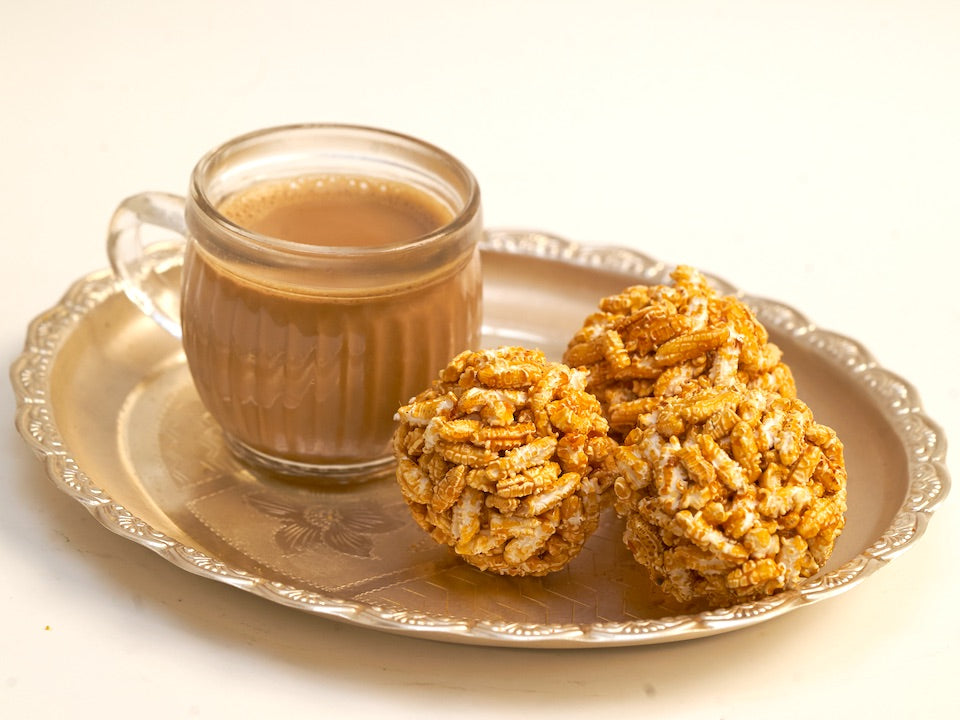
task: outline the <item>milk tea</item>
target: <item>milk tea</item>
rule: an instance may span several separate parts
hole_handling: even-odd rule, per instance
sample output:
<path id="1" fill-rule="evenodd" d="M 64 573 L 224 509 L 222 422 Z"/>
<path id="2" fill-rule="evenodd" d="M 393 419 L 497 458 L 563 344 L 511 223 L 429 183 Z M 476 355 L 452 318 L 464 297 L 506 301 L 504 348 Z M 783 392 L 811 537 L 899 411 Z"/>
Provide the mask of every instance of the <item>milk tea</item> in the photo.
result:
<path id="1" fill-rule="evenodd" d="M 223 427 L 230 442 L 247 450 L 304 464 L 353 464 L 387 456 L 397 407 L 425 387 L 456 352 L 478 345 L 481 309 L 480 261 L 478 251 L 450 257 L 413 282 L 386 281 L 382 286 L 353 290 L 349 276 L 312 277 L 309 270 L 278 269 L 208 252 L 201 236 L 186 249 L 183 296 L 183 343 L 197 389 L 204 404 Z M 323 175 L 260 183 L 224 199 L 216 209 L 238 227 L 302 246 L 346 249 L 403 246 L 451 223 L 455 214 L 443 201 L 411 185 L 363 176 Z"/>

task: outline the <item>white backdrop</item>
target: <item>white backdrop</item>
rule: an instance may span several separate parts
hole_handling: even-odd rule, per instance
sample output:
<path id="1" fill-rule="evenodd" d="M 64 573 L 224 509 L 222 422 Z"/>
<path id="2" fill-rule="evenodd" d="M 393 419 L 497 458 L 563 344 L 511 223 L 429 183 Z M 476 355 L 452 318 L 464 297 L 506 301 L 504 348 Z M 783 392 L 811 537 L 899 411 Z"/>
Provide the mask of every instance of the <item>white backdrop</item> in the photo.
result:
<path id="1" fill-rule="evenodd" d="M 28 320 L 55 302 L 74 278 L 104 266 L 104 225 L 121 197 L 148 189 L 183 192 L 191 166 L 203 151 L 238 133 L 269 125 L 308 121 L 338 121 L 382 126 L 423 137 L 458 155 L 480 178 L 488 226 L 544 229 L 584 243 L 629 246 L 671 263 L 691 263 L 754 294 L 787 302 L 821 325 L 851 335 L 918 388 L 928 413 L 953 437 L 960 431 L 955 246 L 960 230 L 960 6 L 950 2 L 571 2 L 253 2 L 16 2 L 0 0 L 0 196 L 2 200 L 2 351 L 7 365 L 19 354 Z M 9 425 L 2 437 L 3 501 L 0 505 L 0 716 L 55 717 L 87 710 L 145 717 L 210 717 L 294 714 L 393 718 L 486 715 L 739 718 L 778 716 L 942 717 L 954 710 L 951 688 L 960 637 L 956 497 L 950 497 L 917 547 L 846 595 L 732 635 L 661 647 L 569 652 L 469 648 L 388 636 L 313 618 L 190 575 L 101 528 L 80 506 L 55 489 L 12 428 L 14 399 L 8 383 L 0 397 Z"/>

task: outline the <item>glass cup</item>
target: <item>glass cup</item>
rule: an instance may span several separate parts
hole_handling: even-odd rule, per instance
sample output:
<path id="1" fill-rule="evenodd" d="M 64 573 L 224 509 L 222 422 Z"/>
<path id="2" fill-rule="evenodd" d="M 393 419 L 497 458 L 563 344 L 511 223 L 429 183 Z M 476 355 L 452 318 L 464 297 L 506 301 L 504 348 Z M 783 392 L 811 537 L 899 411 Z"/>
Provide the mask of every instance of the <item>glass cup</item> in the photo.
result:
<path id="1" fill-rule="evenodd" d="M 392 466 L 391 440 L 396 408 L 424 388 L 456 353 L 479 344 L 482 283 L 478 243 L 483 233 L 479 187 L 468 169 L 448 153 L 414 138 L 374 128 L 319 124 L 272 128 L 243 135 L 211 151 L 194 167 L 187 197 L 147 192 L 122 201 L 111 221 L 107 246 L 112 266 L 130 300 L 181 341 L 197 393 L 236 457 L 253 466 L 284 475 L 348 482 L 384 475 Z M 316 244 L 262 234 L 228 218 L 222 211 L 225 200 L 263 184 L 317 182 L 324 178 L 413 188 L 440 203 L 449 217 L 441 226 L 403 241 L 370 245 Z M 163 256 L 164 244 L 145 240 L 155 230 L 173 231 L 184 260 L 179 290 L 165 289 L 150 258 Z"/>

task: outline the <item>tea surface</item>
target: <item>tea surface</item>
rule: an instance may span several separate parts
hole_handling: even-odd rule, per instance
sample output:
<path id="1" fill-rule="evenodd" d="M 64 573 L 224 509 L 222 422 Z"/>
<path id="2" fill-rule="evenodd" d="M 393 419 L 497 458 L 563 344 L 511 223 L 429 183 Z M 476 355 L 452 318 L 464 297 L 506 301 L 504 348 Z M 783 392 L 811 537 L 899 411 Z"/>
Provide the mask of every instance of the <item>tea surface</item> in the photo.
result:
<path id="1" fill-rule="evenodd" d="M 382 246 L 411 241 L 441 228 L 454 218 L 450 209 L 434 196 L 413 186 L 384 179 L 350 175 L 327 174 L 259 183 L 226 198 L 217 209 L 238 226 L 271 237 L 309 245 L 351 247 Z"/>

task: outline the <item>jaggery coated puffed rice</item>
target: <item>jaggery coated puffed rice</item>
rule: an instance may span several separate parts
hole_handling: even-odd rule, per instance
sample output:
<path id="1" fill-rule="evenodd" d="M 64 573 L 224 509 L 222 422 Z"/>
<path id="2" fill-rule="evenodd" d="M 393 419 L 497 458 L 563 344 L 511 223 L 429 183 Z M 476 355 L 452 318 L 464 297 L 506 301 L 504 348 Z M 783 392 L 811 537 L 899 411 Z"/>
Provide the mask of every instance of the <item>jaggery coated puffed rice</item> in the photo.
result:
<path id="1" fill-rule="evenodd" d="M 399 425 L 394 437 L 398 484 L 416 522 L 440 544 L 448 545 L 465 560 L 478 568 L 508 575 L 542 575 L 561 569 L 577 554 L 598 525 L 603 493 L 612 486 L 614 441 L 607 434 L 608 426 L 597 399 L 585 391 L 586 373 L 547 360 L 541 351 L 505 346 L 496 350 L 466 351 L 452 360 L 431 386 L 397 411 Z"/>
<path id="2" fill-rule="evenodd" d="M 719 607 L 791 589 L 824 566 L 845 523 L 846 479 L 842 444 L 832 429 L 816 422 L 809 408 L 798 398 L 792 374 L 762 325 L 742 301 L 718 295 L 697 271 L 682 265 L 672 274 L 673 286 L 636 286 L 603 300 L 569 344 L 562 363 L 548 363 L 541 352 L 517 348 L 462 353 L 443 370 L 434 385 L 400 408 L 395 443 L 398 483 L 417 523 L 437 540 L 480 569 L 511 575 L 543 575 L 567 565 L 597 526 L 604 491 L 613 483 L 617 514 L 625 520 L 624 543 L 664 591 L 681 601 Z"/>
<path id="3" fill-rule="evenodd" d="M 818 571 L 830 555 L 845 522 L 846 478 L 842 444 L 832 429 L 816 422 L 810 410 L 801 400 L 759 388 L 713 386 L 705 380 L 687 385 L 682 393 L 661 399 L 656 407 L 641 417 L 615 453 L 618 472 L 615 488 L 617 513 L 627 521 L 623 540 L 638 562 L 647 568 L 662 589 L 681 601 L 702 601 L 716 607 L 765 596 L 789 588 Z"/>
<path id="4" fill-rule="evenodd" d="M 600 301 L 598 311 L 588 317 L 568 345 L 563 360 L 567 365 L 585 368 L 590 375 L 586 389 L 598 397 L 615 434 L 622 437 L 635 426 L 636 419 L 656 406 L 658 398 L 678 394 L 688 382 L 705 376 L 716 386 L 746 385 L 796 397 L 796 391 L 791 371 L 781 360 L 780 348 L 768 341 L 767 331 L 743 302 L 731 296 L 722 296 L 709 286 L 704 276 L 689 266 L 680 266 L 671 274 L 673 285 L 635 286 Z"/>
<path id="5" fill-rule="evenodd" d="M 740 299 L 719 295 L 695 269 L 681 265 L 671 275 L 673 285 L 635 286 L 600 301 L 598 311 L 588 317 L 569 344 L 563 360 L 590 373 L 587 389 L 599 398 L 613 435 L 623 443 L 614 450 L 618 475 L 615 485 L 617 513 L 626 520 L 624 543 L 662 588 L 680 601 L 698 601 L 715 607 L 761 597 L 789 588 L 818 571 L 829 556 L 846 520 L 846 476 L 842 445 L 833 430 L 816 422 L 807 406 L 797 398 L 793 375 L 760 322 Z"/>

